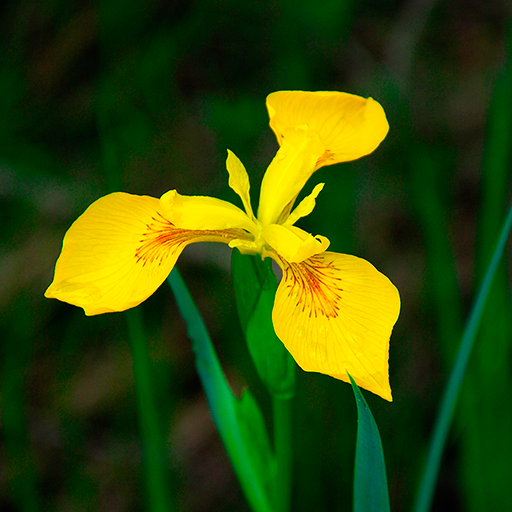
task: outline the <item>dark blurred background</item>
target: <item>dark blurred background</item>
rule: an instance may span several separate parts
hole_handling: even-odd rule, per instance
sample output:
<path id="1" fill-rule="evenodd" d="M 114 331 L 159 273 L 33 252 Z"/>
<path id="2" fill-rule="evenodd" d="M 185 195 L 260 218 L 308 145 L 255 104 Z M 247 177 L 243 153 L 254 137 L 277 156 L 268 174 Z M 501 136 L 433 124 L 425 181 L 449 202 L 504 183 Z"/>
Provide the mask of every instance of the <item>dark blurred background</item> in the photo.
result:
<path id="1" fill-rule="evenodd" d="M 306 230 L 329 237 L 332 250 L 366 258 L 398 285 L 403 308 L 391 340 L 390 372 L 394 403 L 366 394 L 382 435 L 393 512 L 410 511 L 436 410 L 473 297 L 490 257 L 510 196 L 512 132 L 512 77 L 510 23 L 512 5 L 507 0 L 406 0 L 296 0 L 245 2 L 229 0 L 99 0 L 92 2 L 9 0 L 0 7 L 0 220 L 2 239 L 0 251 L 1 390 L 0 503 L 1 511 L 147 511 L 138 419 L 125 313 L 86 317 L 80 309 L 44 297 L 67 227 L 96 198 L 114 190 L 157 196 L 176 187 L 182 194 L 211 195 L 239 203 L 227 184 L 226 149 L 234 151 L 248 168 L 256 201 L 262 175 L 278 148 L 265 109 L 265 95 L 279 89 L 339 90 L 376 98 L 384 107 L 390 123 L 389 135 L 376 152 L 360 161 L 323 168 L 314 175 L 306 191 L 319 181 L 327 183 L 314 212 L 299 224 Z M 468 373 L 444 460 L 434 504 L 434 511 L 512 511 L 512 411 L 510 278 L 504 263 L 497 278 Z M 194 366 L 188 337 L 166 284 L 140 308 L 150 357 L 171 498 L 177 510 L 194 512 L 248 510 L 212 422 Z M 350 511 L 357 414 L 350 386 L 325 376 L 299 372 L 294 411 L 294 511 Z M 270 405 L 253 368 L 238 325 L 230 278 L 230 250 L 212 243 L 188 247 L 178 264 L 208 326 L 233 389 L 253 388 L 266 414 Z"/>

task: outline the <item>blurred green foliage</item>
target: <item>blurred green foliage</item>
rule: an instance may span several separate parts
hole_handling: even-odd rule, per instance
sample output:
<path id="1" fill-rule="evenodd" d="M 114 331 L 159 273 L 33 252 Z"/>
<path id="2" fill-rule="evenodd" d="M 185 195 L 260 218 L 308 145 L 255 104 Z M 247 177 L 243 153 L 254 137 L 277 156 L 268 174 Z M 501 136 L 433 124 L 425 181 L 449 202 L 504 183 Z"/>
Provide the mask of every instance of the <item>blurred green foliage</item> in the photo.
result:
<path id="1" fill-rule="evenodd" d="M 381 432 L 388 471 L 392 511 L 410 510 L 436 409 L 472 297 L 487 264 L 510 197 L 512 130 L 510 39 L 506 34 L 511 12 L 507 1 L 474 2 L 313 0 L 244 2 L 203 0 L 96 2 L 9 0 L 0 9 L 0 218 L 2 234 L 0 282 L 1 340 L 0 380 L 2 432 L 0 486 L 0 510 L 117 511 L 148 510 L 129 336 L 124 313 L 87 318 L 80 309 L 43 298 L 67 227 L 94 200 L 113 189 L 157 196 L 170 189 L 237 200 L 227 185 L 226 148 L 233 150 L 248 168 L 254 194 L 277 145 L 267 123 L 264 96 L 278 89 L 340 90 L 373 97 L 384 105 L 392 129 L 377 152 L 363 160 L 318 170 L 305 194 L 319 181 L 327 183 L 314 211 L 300 227 L 329 237 L 333 250 L 362 256 L 391 278 L 402 294 L 402 313 L 392 337 L 390 361 L 393 404 L 366 396 Z M 248 510 L 212 423 L 194 367 L 190 344 L 168 288 L 164 287 L 140 307 L 156 416 L 165 441 L 163 457 L 168 469 L 170 498 L 177 510 L 206 511 Z M 470 366 L 434 503 L 434 510 L 512 510 L 512 409 L 510 272 L 503 264 Z M 294 410 L 294 466 L 293 511 L 350 509 L 356 422 L 351 386 L 323 376 L 299 372 Z M 228 250 L 211 244 L 198 244 L 187 249 L 178 264 L 206 321 L 234 390 L 249 386 L 270 415 L 270 406 L 243 343 L 231 287 Z"/>

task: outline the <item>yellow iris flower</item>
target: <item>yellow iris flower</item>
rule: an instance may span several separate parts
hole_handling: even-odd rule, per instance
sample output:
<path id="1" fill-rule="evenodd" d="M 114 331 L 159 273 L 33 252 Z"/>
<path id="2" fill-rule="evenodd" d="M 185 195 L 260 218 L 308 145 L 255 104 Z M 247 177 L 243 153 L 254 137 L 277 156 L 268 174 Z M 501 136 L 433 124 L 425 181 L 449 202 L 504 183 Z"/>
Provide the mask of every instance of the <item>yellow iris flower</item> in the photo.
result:
<path id="1" fill-rule="evenodd" d="M 366 261 L 354 256 L 327 251 L 329 240 L 321 235 L 314 236 L 293 225 L 301 218 L 311 213 L 323 184 L 318 185 L 294 208 L 296 198 L 312 174 L 322 166 L 353 160 L 371 153 L 387 135 L 388 125 L 383 109 L 376 101 L 345 93 L 324 92 L 280 91 L 266 97 L 271 126 L 280 147 L 263 178 L 257 215 L 253 212 L 250 201 L 248 176 L 242 162 L 228 150 L 227 166 L 230 187 L 240 196 L 244 210 L 226 201 L 204 196 L 182 196 L 174 190 L 165 193 L 160 199 L 115 192 L 97 200 L 78 218 L 66 233 L 53 280 L 45 295 L 83 308 L 87 315 L 126 310 L 139 304 L 153 294 L 168 276 L 184 248 L 190 243 L 208 241 L 225 243 L 243 253 L 273 258 L 282 269 L 283 275 L 277 290 L 272 316 L 275 332 L 302 369 L 320 372 L 348 382 L 350 373 L 358 385 L 388 400 L 392 400 L 388 374 L 389 337 L 400 310 L 399 294 L 393 283 Z"/>

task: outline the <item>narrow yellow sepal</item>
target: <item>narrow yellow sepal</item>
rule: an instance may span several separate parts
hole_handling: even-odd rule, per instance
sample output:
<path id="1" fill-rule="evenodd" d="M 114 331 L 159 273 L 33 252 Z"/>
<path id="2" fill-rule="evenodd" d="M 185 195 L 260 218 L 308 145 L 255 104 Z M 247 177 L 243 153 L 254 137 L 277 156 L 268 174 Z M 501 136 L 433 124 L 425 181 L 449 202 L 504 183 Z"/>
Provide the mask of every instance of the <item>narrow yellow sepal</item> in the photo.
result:
<path id="1" fill-rule="evenodd" d="M 329 92 L 280 91 L 270 94 L 267 98 L 267 107 L 270 119 L 270 126 L 274 132 L 280 145 L 286 141 L 286 132 L 291 128 L 307 125 L 310 131 L 316 133 L 326 149 L 316 164 L 317 169 L 323 166 L 357 159 L 374 151 L 388 133 L 389 127 L 384 111 L 380 104 L 371 98 L 363 98 L 359 96 L 340 92 Z"/>
<path id="2" fill-rule="evenodd" d="M 389 383 L 388 366 L 389 339 L 400 310 L 400 300 L 398 292 L 394 285 L 368 262 L 357 257 L 329 252 L 324 252 L 300 263 L 283 265 L 283 277 L 277 291 L 273 312 L 273 322 L 276 333 L 299 365 L 306 371 L 315 371 L 349 382 L 349 372 L 358 385 L 390 401 L 392 397 Z"/>

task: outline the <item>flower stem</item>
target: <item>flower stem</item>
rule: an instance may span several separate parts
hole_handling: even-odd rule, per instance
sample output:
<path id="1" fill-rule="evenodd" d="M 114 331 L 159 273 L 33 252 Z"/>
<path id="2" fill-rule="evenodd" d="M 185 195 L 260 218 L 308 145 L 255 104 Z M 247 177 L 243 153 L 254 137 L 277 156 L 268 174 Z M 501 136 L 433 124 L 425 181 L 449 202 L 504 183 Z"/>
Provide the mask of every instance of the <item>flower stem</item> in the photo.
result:
<path id="1" fill-rule="evenodd" d="M 288 398 L 281 398 L 274 396 L 273 401 L 274 433 L 274 442 L 277 461 L 277 476 L 275 484 L 275 512 L 288 512 L 290 507 L 292 484 L 292 438 L 291 433 L 292 411 L 292 400 Z"/>

